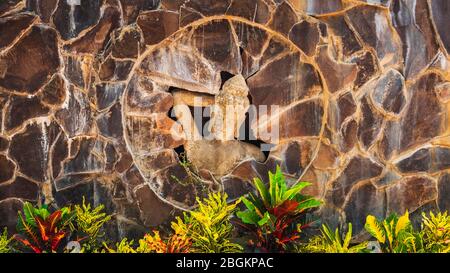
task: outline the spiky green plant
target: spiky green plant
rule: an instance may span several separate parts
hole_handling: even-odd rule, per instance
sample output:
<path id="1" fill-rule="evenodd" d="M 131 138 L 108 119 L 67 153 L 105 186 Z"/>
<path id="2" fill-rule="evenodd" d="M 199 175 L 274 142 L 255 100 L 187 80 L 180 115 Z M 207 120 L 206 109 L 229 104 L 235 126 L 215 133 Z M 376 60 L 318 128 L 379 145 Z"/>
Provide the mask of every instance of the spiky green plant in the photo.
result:
<path id="1" fill-rule="evenodd" d="M 8 235 L 7 228 L 5 228 L 3 232 L 0 236 L 0 253 L 8 253 L 12 252 L 11 244 L 12 238 L 9 238 Z"/>
<path id="2" fill-rule="evenodd" d="M 365 242 L 351 246 L 352 230 L 352 225 L 350 222 L 348 225 L 348 230 L 346 234 L 341 236 L 341 233 L 337 227 L 334 232 L 325 224 L 322 225 L 321 231 L 321 235 L 312 237 L 308 243 L 303 246 L 302 249 L 304 252 L 323 253 L 357 253 L 368 252 L 367 247 L 368 242 Z"/>
<path id="3" fill-rule="evenodd" d="M 421 234 L 413 230 L 409 217 L 408 210 L 405 214 L 399 217 L 397 214 L 393 213 L 388 217 L 381 221 L 369 214 L 366 219 L 365 229 L 379 242 L 383 252 L 392 253 L 412 253 L 423 252 L 423 242 Z"/>
<path id="4" fill-rule="evenodd" d="M 282 252 L 299 238 L 302 230 L 310 225 L 311 222 L 300 224 L 299 219 L 304 216 L 308 210 L 320 206 L 321 202 L 313 197 L 301 194 L 301 191 L 312 183 L 306 182 L 300 182 L 289 188 L 279 166 L 278 165 L 275 173 L 269 172 L 269 188 L 258 178 L 254 178 L 254 183 L 260 196 L 255 196 L 250 193 L 248 198 L 243 197 L 241 198 L 247 209 L 244 211 L 239 211 L 237 215 L 245 225 L 256 234 L 256 242 L 250 241 L 253 246 L 264 252 Z"/>
<path id="5" fill-rule="evenodd" d="M 197 197 L 198 208 L 185 214 L 182 220 L 179 216 L 176 221 L 172 223 L 172 227 L 176 234 L 192 239 L 191 251 L 205 253 L 225 253 L 242 252 L 242 247 L 235 243 L 231 242 L 231 238 L 233 227 L 230 221 L 231 216 L 235 212 L 238 201 L 231 204 L 227 204 L 227 194 L 217 193 L 210 193 L 207 198 L 202 201 Z"/>
<path id="6" fill-rule="evenodd" d="M 95 252 L 96 248 L 100 247 L 100 243 L 99 240 L 105 235 L 102 231 L 103 226 L 110 220 L 112 216 L 108 215 L 104 212 L 104 205 L 100 205 L 92 209 L 90 204 L 85 202 L 85 198 L 83 196 L 83 201 L 81 205 L 75 205 L 75 223 L 72 228 L 76 230 L 77 236 L 77 240 L 81 242 L 82 246 L 82 252 Z"/>
<path id="7" fill-rule="evenodd" d="M 111 248 L 105 243 L 103 243 L 104 249 L 102 252 L 113 253 L 137 253 L 137 251 L 133 248 L 134 240 L 129 241 L 127 238 L 123 238 L 121 241 L 115 244 L 115 248 Z"/>
<path id="8" fill-rule="evenodd" d="M 447 212 L 434 214 L 433 212 L 429 212 L 429 216 L 424 212 L 422 215 L 422 219 L 421 232 L 423 236 L 425 251 L 433 253 L 450 253 L 450 216 L 447 215 Z"/>

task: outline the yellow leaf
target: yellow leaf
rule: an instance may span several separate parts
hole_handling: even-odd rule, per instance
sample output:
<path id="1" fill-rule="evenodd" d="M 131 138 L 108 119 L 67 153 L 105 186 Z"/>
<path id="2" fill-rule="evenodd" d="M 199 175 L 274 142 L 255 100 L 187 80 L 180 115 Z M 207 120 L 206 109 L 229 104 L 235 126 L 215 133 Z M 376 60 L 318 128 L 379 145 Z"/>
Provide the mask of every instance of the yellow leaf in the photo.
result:
<path id="1" fill-rule="evenodd" d="M 398 220 L 395 231 L 395 235 L 398 236 L 399 232 L 403 230 L 409 226 L 410 222 L 409 218 L 409 214 L 407 210 L 404 215 L 401 216 Z"/>
<path id="2" fill-rule="evenodd" d="M 375 217 L 371 215 L 368 215 L 366 219 L 366 222 L 365 227 L 367 231 L 381 243 L 385 243 L 386 238 L 381 226 L 380 225 Z"/>

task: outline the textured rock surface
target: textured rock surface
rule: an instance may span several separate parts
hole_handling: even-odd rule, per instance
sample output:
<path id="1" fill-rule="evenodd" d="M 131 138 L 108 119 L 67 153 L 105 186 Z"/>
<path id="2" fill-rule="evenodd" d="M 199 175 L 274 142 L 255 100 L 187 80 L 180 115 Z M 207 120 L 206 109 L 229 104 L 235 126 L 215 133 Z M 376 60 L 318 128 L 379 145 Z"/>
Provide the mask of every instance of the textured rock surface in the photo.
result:
<path id="1" fill-rule="evenodd" d="M 24 201 L 54 203 L 58 206 L 79 202 L 84 195 L 91 202 L 105 203 L 109 211 L 116 214 L 110 236 L 137 234 L 151 227 L 167 223 L 179 211 L 193 207 L 196 197 L 204 194 L 206 189 L 223 188 L 233 199 L 252 190 L 251 179 L 256 176 L 266 181 L 268 171 L 280 165 L 291 184 L 300 179 L 313 182 L 308 192 L 327 201 L 318 213 L 331 222 L 352 221 L 356 232 L 362 231 L 365 217 L 368 212 L 381 217 L 392 211 L 418 212 L 432 204 L 442 210 L 450 209 L 450 65 L 449 5 L 447 0 L 314 0 L 191 0 L 119 1 L 81 0 L 80 5 L 66 0 L 2 1 L 0 8 L 0 225 L 14 228 L 16 216 Z M 279 142 L 261 137 L 248 143 L 240 140 L 191 142 L 186 137 L 185 128 L 169 115 L 174 106 L 185 106 L 188 111 L 203 111 L 221 101 L 226 104 L 278 105 L 280 110 L 274 118 L 279 119 Z M 183 150 L 197 169 L 200 183 L 190 183 L 190 173 L 182 166 L 179 154 Z M 245 92 L 230 95 L 225 91 L 224 82 L 238 74 Z M 272 143 L 272 150 L 264 154 L 257 147 Z M 193 105 L 196 97 L 204 98 L 202 105 Z M 242 123 L 244 113 L 239 113 L 238 123 Z M 249 119 L 244 125 L 255 125 Z"/>

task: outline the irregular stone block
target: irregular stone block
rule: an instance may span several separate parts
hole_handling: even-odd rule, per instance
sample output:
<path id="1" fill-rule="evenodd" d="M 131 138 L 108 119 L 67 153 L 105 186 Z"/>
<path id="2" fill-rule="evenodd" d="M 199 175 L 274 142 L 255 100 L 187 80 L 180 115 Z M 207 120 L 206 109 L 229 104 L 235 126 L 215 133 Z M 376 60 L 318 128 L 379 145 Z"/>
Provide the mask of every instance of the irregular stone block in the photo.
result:
<path id="1" fill-rule="evenodd" d="M 319 28 L 317 24 L 306 21 L 302 21 L 294 25 L 289 32 L 289 39 L 300 48 L 303 52 L 309 56 L 315 55 L 317 46 L 319 42 L 320 38 Z"/>
<path id="2" fill-rule="evenodd" d="M 404 158 L 398 161 L 397 162 L 397 167 L 400 171 L 404 173 L 425 172 L 435 172 L 450 169 L 450 149 L 445 147 L 436 146 L 431 148 L 423 148 Z"/>
<path id="3" fill-rule="evenodd" d="M 349 20 L 344 16 L 339 14 L 320 18 L 320 20 L 326 23 L 328 33 L 329 31 L 335 41 L 333 43 L 334 47 L 338 49 L 336 51 L 341 53 L 346 58 L 357 52 L 362 49 L 362 45 L 357 38 L 355 33 L 352 29 Z"/>
<path id="4" fill-rule="evenodd" d="M 114 139 L 121 139 L 123 135 L 122 114 L 121 110 L 122 108 L 120 103 L 117 103 L 109 109 L 109 111 L 98 116 L 97 117 L 97 124 L 100 134 L 106 137 Z"/>
<path id="5" fill-rule="evenodd" d="M 443 132 L 445 126 L 443 123 L 444 120 L 442 107 L 435 91 L 435 88 L 442 80 L 441 76 L 433 73 L 428 73 L 419 78 L 414 84 L 410 86 L 409 91 L 410 101 L 406 108 L 401 120 L 397 121 L 388 122 L 385 130 L 381 144 L 381 149 L 387 159 L 395 152 L 400 153 L 410 148 L 415 145 L 420 145 L 437 136 Z"/>
<path id="6" fill-rule="evenodd" d="M 271 21 L 269 23 L 269 27 L 278 32 L 286 36 L 287 36 L 292 27 L 298 22 L 298 17 L 296 13 L 292 7 L 288 2 L 289 1 L 285 1 L 278 6 L 277 7 L 273 13 Z"/>
<path id="7" fill-rule="evenodd" d="M 198 141 L 188 141 L 185 146 L 187 158 L 197 169 L 202 170 L 200 169 L 210 170 L 214 175 L 223 176 L 228 173 L 240 162 L 247 159 L 254 159 L 262 163 L 265 159 L 264 155 L 257 147 L 247 143 L 240 142 L 236 140 L 223 141 L 209 140 L 200 140 Z"/>
<path id="8" fill-rule="evenodd" d="M 186 26 L 194 22 L 203 18 L 203 16 L 198 12 L 186 7 L 182 6 L 180 9 L 179 14 L 180 14 L 179 19 L 179 26 L 182 27 Z"/>
<path id="9" fill-rule="evenodd" d="M 261 55 L 265 45 L 269 39 L 268 35 L 265 31 L 260 28 L 248 25 L 240 22 L 237 22 L 233 24 L 238 38 L 238 42 L 239 46 L 247 52 L 253 57 L 257 57 Z"/>
<path id="10" fill-rule="evenodd" d="M 381 76 L 377 83 L 375 84 L 373 92 L 371 93 L 373 100 L 378 107 L 389 113 L 396 115 L 402 111 L 406 104 L 406 97 L 405 93 L 406 91 L 404 79 L 402 75 L 398 71 L 394 70 L 389 70 L 388 72 Z"/>
<path id="11" fill-rule="evenodd" d="M 139 51 L 140 46 L 144 44 L 144 42 L 141 36 L 141 32 L 135 27 L 127 26 L 122 28 L 121 28 L 112 33 L 112 56 L 116 58 L 137 58 Z"/>
<path id="12" fill-rule="evenodd" d="M 312 1 L 306 0 L 288 0 L 297 10 L 302 11 L 308 14 L 315 15 L 319 15 L 331 13 L 336 12 L 343 9 L 344 5 L 341 0 L 316 0 Z"/>
<path id="13" fill-rule="evenodd" d="M 48 164 L 50 159 L 49 154 L 50 149 L 58 135 L 60 134 L 61 130 L 59 126 L 53 122 L 49 124 L 41 123 L 40 124 L 34 123 L 27 125 L 24 131 L 15 135 L 11 140 L 9 152 L 10 157 L 18 164 L 18 168 L 21 173 L 34 180 L 39 182 L 43 182 L 48 179 Z"/>
<path id="14" fill-rule="evenodd" d="M 42 90 L 42 93 L 40 94 L 40 98 L 42 102 L 51 106 L 59 106 L 65 102 L 66 98 L 66 84 L 64 80 L 60 74 L 56 74 Z"/>
<path id="15" fill-rule="evenodd" d="M 331 101 L 329 111 L 329 120 L 328 124 L 334 129 L 339 130 L 344 122 L 346 121 L 348 117 L 352 116 L 356 111 L 357 107 L 356 103 L 351 93 L 352 92 L 347 92 L 338 97 L 335 101 Z"/>
<path id="16" fill-rule="evenodd" d="M 148 11 L 140 14 L 137 20 L 137 24 L 142 31 L 144 40 L 146 45 L 152 45 L 156 44 L 160 42 L 173 33 L 178 30 L 179 21 L 179 14 L 174 12 L 166 11 Z"/>
<path id="17" fill-rule="evenodd" d="M 320 93 L 322 89 L 320 78 L 315 68 L 311 65 L 300 61 L 300 56 L 297 52 L 278 59 L 266 65 L 254 75 L 248 79 L 247 83 L 250 89 L 250 94 L 252 98 L 252 104 L 257 106 L 262 105 L 276 105 L 283 106 L 291 104 L 291 103 Z"/>
<path id="18" fill-rule="evenodd" d="M 388 212 L 404 213 L 407 210 L 412 212 L 428 202 L 437 199 L 437 191 L 436 182 L 428 178 L 424 177 L 416 176 L 418 177 L 411 177 L 405 178 L 398 182 L 392 186 L 386 189 L 387 203 L 387 208 Z"/>
<path id="19" fill-rule="evenodd" d="M 0 28 L 3 30 L 0 34 L 0 50 L 2 50 L 9 45 L 29 27 L 35 21 L 37 17 L 29 14 L 18 14 L 18 15 L 7 17 L 0 18 Z"/>
<path id="20" fill-rule="evenodd" d="M 101 173 L 104 169 L 105 162 L 103 156 L 104 142 L 97 140 L 93 138 L 80 138 L 82 139 L 77 139 L 72 143 L 71 150 L 71 160 L 64 162 L 64 174 L 68 175 L 79 174 L 97 173 Z"/>
<path id="21" fill-rule="evenodd" d="M 101 64 L 100 68 L 99 75 L 100 80 L 105 81 L 122 81 L 127 80 L 129 74 L 134 64 L 134 62 L 130 61 L 121 61 L 115 60 L 110 57 L 109 57 Z"/>
<path id="22" fill-rule="evenodd" d="M 353 187 L 357 187 L 357 184 L 362 181 L 365 180 L 378 177 L 382 173 L 383 167 L 380 163 L 373 161 L 373 159 L 360 156 L 354 156 L 348 163 L 345 168 L 336 180 L 333 182 L 332 187 L 334 204 L 339 207 L 344 203 L 344 199 Z"/>
<path id="23" fill-rule="evenodd" d="M 221 15 L 226 13 L 226 12 L 230 6 L 232 0 L 188 0 L 190 1 L 185 1 L 184 7 L 193 9 L 194 10 L 200 13 L 205 16 Z"/>
<path id="24" fill-rule="evenodd" d="M 125 84 L 121 83 L 103 83 L 95 86 L 95 95 L 97 108 L 101 111 L 107 108 L 108 108 L 117 102 L 121 97 L 123 93 L 125 88 Z"/>
<path id="25" fill-rule="evenodd" d="M 0 87 L 2 87 L 22 93 L 35 94 L 50 77 L 59 69 L 60 61 L 57 44 L 57 36 L 56 31 L 48 27 L 41 25 L 36 25 L 31 28 L 31 31 L 19 40 L 14 47 L 7 51 L 7 54 L 0 56 Z"/>
<path id="26" fill-rule="evenodd" d="M 0 219 L 0 226 L 5 227 L 7 227 L 8 231 L 11 233 L 10 235 L 12 236 L 12 233 L 16 230 L 17 220 L 17 212 L 22 210 L 23 208 L 23 203 L 24 202 L 19 199 L 15 198 L 10 198 L 12 199 L 1 200 L 0 203 L 0 215 L 3 215 Z M 1 10 L 1 5 L 0 7 L 0 12 Z"/>
<path id="27" fill-rule="evenodd" d="M 390 24 L 389 17 L 382 9 L 370 6 L 358 6 L 347 11 L 348 17 L 354 28 L 358 33 L 364 42 L 375 49 L 379 62 L 382 67 L 387 67 L 399 64 L 402 56 L 402 49 L 397 37 Z"/>
<path id="28" fill-rule="evenodd" d="M 0 200 L 11 198 L 19 198 L 23 200 L 34 202 L 38 201 L 39 186 L 37 184 L 22 177 L 17 177 L 12 183 L 6 184 L 0 184 Z"/>
<path id="29" fill-rule="evenodd" d="M 450 173 L 443 173 L 440 177 L 438 181 L 438 204 L 440 211 L 446 211 L 450 209 L 450 200 L 448 197 L 450 194 Z"/>
<path id="30" fill-rule="evenodd" d="M 26 98 L 28 97 L 12 97 L 6 109 L 6 113 L 7 117 L 4 122 L 6 130 L 11 130 L 15 129 L 23 124 L 27 120 L 44 116 L 48 114 L 50 110 L 48 107 L 42 104 L 38 97 Z"/>
<path id="31" fill-rule="evenodd" d="M 194 55 L 188 48 L 178 45 L 173 45 L 166 48 L 161 48 L 154 51 L 141 63 L 139 70 L 158 83 L 192 91 L 214 94 L 218 92 L 220 88 L 220 73 L 211 67 L 208 61 L 202 57 Z"/>
<path id="32" fill-rule="evenodd" d="M 238 178 L 232 177 L 227 177 L 229 176 L 222 178 L 221 182 L 223 185 L 224 191 L 228 196 L 229 200 L 234 200 L 238 199 L 242 196 L 249 193 L 254 191 L 253 185 L 245 181 L 243 181 Z"/>
<path id="33" fill-rule="evenodd" d="M 361 102 L 361 114 L 362 114 L 358 129 L 358 138 L 361 143 L 365 149 L 369 149 L 372 144 L 378 139 L 381 130 L 381 126 L 383 122 L 383 117 L 377 113 L 373 106 L 365 96 Z"/>
<path id="34" fill-rule="evenodd" d="M 226 12 L 227 15 L 239 16 L 251 21 L 262 24 L 266 24 L 270 18 L 272 9 L 270 5 L 263 0 L 241 0 L 239 1 L 232 1 L 229 7 Z"/>
<path id="35" fill-rule="evenodd" d="M 125 25 L 131 24 L 135 22 L 139 14 L 144 11 L 149 10 L 153 10 L 157 8 L 160 3 L 160 0 L 120 0 L 121 7 L 122 7 L 124 22 Z"/>
<path id="36" fill-rule="evenodd" d="M 229 22 L 225 20 L 221 20 L 219 21 L 215 21 L 209 22 L 200 26 L 195 29 L 192 38 L 192 42 L 195 47 L 205 59 L 210 61 L 211 65 L 216 69 L 220 71 L 226 71 L 234 75 L 238 74 L 241 71 L 242 63 L 239 50 L 233 35 L 231 26 Z"/>
<path id="37" fill-rule="evenodd" d="M 14 162 L 13 162 L 4 155 L 0 154 L 0 184 L 8 181 L 13 178 L 15 170 L 15 166 Z"/>
<path id="38" fill-rule="evenodd" d="M 102 13 L 102 15 L 98 23 L 84 35 L 76 39 L 72 42 L 64 47 L 64 49 L 73 53 L 82 54 L 84 53 L 89 54 L 97 54 L 102 51 L 109 39 L 110 34 L 112 31 L 120 26 L 120 13 L 118 9 L 111 7 L 107 7 Z"/>
<path id="39" fill-rule="evenodd" d="M 50 20 L 52 15 L 56 9 L 57 8 L 58 0 L 27 0 L 27 9 L 31 11 L 34 11 L 40 17 L 43 22 L 48 23 L 49 23 Z"/>
<path id="40" fill-rule="evenodd" d="M 334 93 L 353 86 L 353 84 L 357 78 L 358 68 L 357 70 L 357 65 L 348 63 L 339 63 L 330 56 L 327 46 L 320 46 L 318 54 L 316 58 L 317 63 L 322 72 L 322 74 L 325 79 L 328 88 L 331 93 Z"/>
<path id="41" fill-rule="evenodd" d="M 77 136 L 88 133 L 91 127 L 92 123 L 91 111 L 87 95 L 70 85 L 68 101 L 64 104 L 62 108 L 55 113 L 55 117 L 58 122 L 64 129 L 67 133 L 69 137 Z"/>
<path id="42" fill-rule="evenodd" d="M 377 190 L 377 188 L 370 183 L 362 185 L 353 191 L 350 196 L 349 199 L 344 208 L 345 213 L 346 217 L 346 222 L 351 223 L 353 227 L 353 231 L 355 235 L 363 231 L 367 215 L 373 215 L 378 218 L 381 219 L 385 217 L 386 201 L 385 194 L 384 190 Z"/>
<path id="43" fill-rule="evenodd" d="M 61 36 L 64 40 L 68 40 L 76 37 L 84 30 L 96 24 L 100 17 L 100 9 L 102 2 L 101 0 L 80 0 L 80 5 L 76 5 L 69 1 L 58 1 L 58 6 L 52 17 L 54 25 L 59 32 Z"/>
<path id="44" fill-rule="evenodd" d="M 138 79 L 137 77 L 133 77 L 133 79 L 129 82 L 128 87 L 126 99 L 126 110 L 128 115 L 134 115 L 139 116 L 150 115 L 153 113 L 166 113 L 170 110 L 173 105 L 173 98 L 170 93 L 166 92 L 166 88 L 155 83 L 147 79 Z"/>
<path id="45" fill-rule="evenodd" d="M 400 1 L 393 1 L 390 8 L 394 26 L 402 39 L 403 45 L 403 56 L 405 60 L 405 77 L 409 78 L 413 77 L 428 66 L 433 60 L 438 52 L 438 45 L 436 41 L 433 28 L 428 9 L 427 0 L 418 0 L 408 1 L 402 0 Z"/>
<path id="46" fill-rule="evenodd" d="M 164 223 L 172 217 L 173 207 L 168 204 L 161 201 L 148 185 L 145 185 L 136 190 L 136 194 L 137 202 L 139 208 L 141 219 L 146 226 L 156 227 Z"/>
<path id="47" fill-rule="evenodd" d="M 450 7 L 448 2 L 444 0 L 438 0 L 436 1 L 428 1 L 429 5 L 431 9 L 431 17 L 434 23 L 435 28 L 439 35 L 440 41 L 442 45 L 447 52 L 447 55 L 450 54 L 450 36 L 447 30 L 449 23 Z"/>

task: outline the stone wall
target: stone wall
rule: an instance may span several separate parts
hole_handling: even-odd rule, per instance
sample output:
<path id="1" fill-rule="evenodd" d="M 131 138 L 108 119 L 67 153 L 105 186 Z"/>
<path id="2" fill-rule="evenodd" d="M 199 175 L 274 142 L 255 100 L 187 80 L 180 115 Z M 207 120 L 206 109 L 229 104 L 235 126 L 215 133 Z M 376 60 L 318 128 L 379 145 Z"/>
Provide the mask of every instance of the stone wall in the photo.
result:
<path id="1" fill-rule="evenodd" d="M 450 3 L 446 0 L 285 0 L 4 0 L 0 4 L 0 226 L 14 227 L 17 211 L 25 201 L 61 206 L 80 202 L 84 196 L 94 204 L 104 203 L 116 217 L 109 229 L 110 236 L 130 236 L 142 233 L 149 227 L 165 224 L 176 214 L 193 206 L 196 196 L 204 195 L 207 189 L 224 189 L 232 199 L 252 190 L 252 177 L 267 179 L 267 172 L 279 164 L 291 183 L 300 180 L 312 181 L 310 192 L 326 201 L 318 213 L 331 223 L 352 222 L 358 234 L 368 213 L 383 216 L 392 211 L 402 212 L 407 208 L 416 218 L 421 210 L 450 209 L 450 70 L 449 66 L 450 40 Z M 256 105 L 280 105 L 280 140 L 270 152 L 263 155 L 250 151 L 262 143 L 241 141 L 206 143 L 196 146 L 181 137 L 175 139 L 171 129 L 176 122 L 169 114 L 174 104 L 187 102 L 195 95 L 208 99 L 218 94 L 225 79 L 239 74 L 245 78 L 251 104 Z M 193 149 L 192 161 L 212 163 L 228 162 L 225 174 L 202 168 L 197 175 L 202 183 L 179 183 L 190 179 L 190 174 L 180 163 L 180 150 Z"/>

